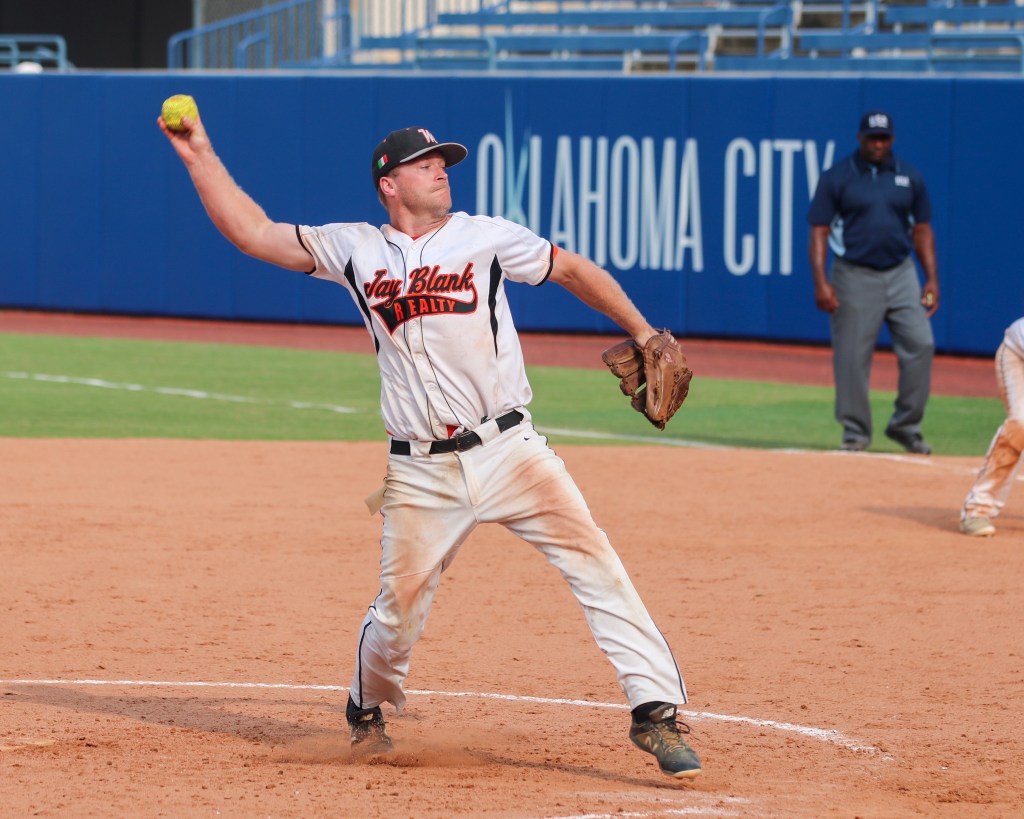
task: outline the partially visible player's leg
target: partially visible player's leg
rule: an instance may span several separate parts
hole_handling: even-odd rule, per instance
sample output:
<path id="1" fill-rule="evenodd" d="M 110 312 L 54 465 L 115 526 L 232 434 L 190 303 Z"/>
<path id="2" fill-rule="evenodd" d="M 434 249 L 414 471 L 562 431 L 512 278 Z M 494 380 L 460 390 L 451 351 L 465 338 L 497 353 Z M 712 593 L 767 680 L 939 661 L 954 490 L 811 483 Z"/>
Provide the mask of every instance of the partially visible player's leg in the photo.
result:
<path id="1" fill-rule="evenodd" d="M 1024 361 L 1002 343 L 995 356 L 997 378 L 1008 417 L 994 435 L 977 477 L 968 493 L 961 511 L 961 530 L 968 534 L 984 536 L 994 534 L 995 528 L 991 526 L 990 519 L 997 517 L 1007 501 L 1024 452 Z"/>

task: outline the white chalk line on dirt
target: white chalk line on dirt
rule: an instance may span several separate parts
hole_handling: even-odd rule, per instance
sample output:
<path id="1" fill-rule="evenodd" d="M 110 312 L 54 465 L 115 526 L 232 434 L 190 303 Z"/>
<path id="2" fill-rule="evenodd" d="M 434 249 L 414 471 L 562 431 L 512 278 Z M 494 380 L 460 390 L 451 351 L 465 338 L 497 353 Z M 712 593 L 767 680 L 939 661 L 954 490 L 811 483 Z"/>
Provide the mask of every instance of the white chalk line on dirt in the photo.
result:
<path id="1" fill-rule="evenodd" d="M 744 815 L 745 811 L 727 810 L 717 803 L 716 805 L 658 809 L 656 812 L 618 811 L 614 813 L 591 813 L 549 817 L 553 819 L 644 819 L 649 817 L 670 816 L 699 816 L 730 817 Z"/>
<path id="2" fill-rule="evenodd" d="M 709 443 L 683 439 L 664 437 L 655 438 L 641 435 L 628 435 L 538 426 L 537 430 L 543 434 L 574 438 L 649 444 L 655 446 L 660 446 L 731 451 L 738 451 L 742 449 L 754 449 L 765 452 L 786 455 L 831 455 L 841 457 L 856 457 L 890 461 L 929 468 L 940 468 L 953 474 L 976 475 L 982 461 L 979 457 L 977 468 L 937 461 L 926 456 L 914 455 L 904 455 L 896 453 L 845 452 L 837 450 L 819 450 L 795 448 L 745 447 Z M 1016 480 L 1024 481 L 1024 474 L 1017 476 Z"/>
<path id="3" fill-rule="evenodd" d="M 226 688 L 329 691 L 346 692 L 349 687 L 334 685 L 243 682 L 179 681 L 113 680 L 80 679 L 76 680 L 43 679 L 0 679 L 0 685 L 47 685 L 210 688 Z M 880 750 L 870 745 L 863 744 L 836 730 L 818 728 L 771 720 L 706 712 L 679 710 L 680 714 L 694 721 L 709 720 L 737 723 L 794 733 L 833 744 L 851 751 L 880 755 Z M 537 697 L 531 696 L 481 692 L 461 692 L 426 690 L 407 690 L 408 694 L 417 696 L 483 699 L 588 708 L 628 710 L 628 706 L 620 703 L 606 703 L 584 700 Z"/>
<path id="4" fill-rule="evenodd" d="M 611 813 L 594 813 L 580 814 L 552 817 L 548 819 L 645 819 L 649 817 L 670 816 L 700 816 L 729 817 L 745 815 L 746 811 L 742 812 L 724 809 L 719 803 L 721 799 L 716 799 L 716 804 L 705 807 L 701 806 L 694 806 L 675 808 L 660 808 L 656 812 L 618 811 Z"/>
<path id="5" fill-rule="evenodd" d="M 654 438 L 650 436 L 636 435 L 628 435 L 587 430 L 579 430 L 541 426 L 535 428 L 544 435 L 555 435 L 564 437 L 649 444 L 657 446 L 665 446 L 704 449 L 734 449 L 737 447 L 673 438 Z"/>
<path id="6" fill-rule="evenodd" d="M 619 819 L 624 816 L 633 819 L 643 819 L 668 816 L 705 816 L 710 817 L 761 816 L 762 812 L 755 809 L 751 799 L 737 796 L 726 796 L 713 792 L 704 792 L 687 789 L 678 797 L 666 797 L 663 791 L 655 795 L 642 791 L 581 791 L 575 794 L 583 802 L 601 801 L 625 806 L 616 808 L 614 812 L 593 812 L 545 817 L 545 819 Z"/>
<path id="7" fill-rule="evenodd" d="M 340 405 L 293 401 L 283 401 L 245 396 L 216 393 L 196 389 L 159 386 L 148 386 L 130 383 L 108 381 L 103 379 L 50 374 L 9 371 L 1 373 L 4 378 L 81 386 L 139 393 L 150 393 L 178 397 L 234 403 L 273 405 L 285 406 L 293 409 L 318 410 L 342 414 L 360 413 L 359 409 Z"/>

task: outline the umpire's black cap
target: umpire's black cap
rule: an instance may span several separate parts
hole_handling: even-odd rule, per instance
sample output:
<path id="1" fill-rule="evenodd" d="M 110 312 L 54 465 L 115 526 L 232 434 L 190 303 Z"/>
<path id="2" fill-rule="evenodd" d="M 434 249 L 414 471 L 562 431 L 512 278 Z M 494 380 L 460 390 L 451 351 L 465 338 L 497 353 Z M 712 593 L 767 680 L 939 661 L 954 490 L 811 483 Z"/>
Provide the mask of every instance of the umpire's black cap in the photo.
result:
<path id="1" fill-rule="evenodd" d="M 864 114 L 860 121 L 859 133 L 863 135 L 892 136 L 894 132 L 891 116 L 886 112 L 881 110 L 871 110 Z"/>
<path id="2" fill-rule="evenodd" d="M 376 190 L 381 178 L 399 165 L 432 151 L 440 151 L 444 157 L 447 167 L 455 166 L 468 156 L 468 149 L 460 144 L 451 142 L 439 143 L 427 128 L 413 126 L 394 131 L 379 143 L 373 155 L 372 166 L 373 183 Z"/>

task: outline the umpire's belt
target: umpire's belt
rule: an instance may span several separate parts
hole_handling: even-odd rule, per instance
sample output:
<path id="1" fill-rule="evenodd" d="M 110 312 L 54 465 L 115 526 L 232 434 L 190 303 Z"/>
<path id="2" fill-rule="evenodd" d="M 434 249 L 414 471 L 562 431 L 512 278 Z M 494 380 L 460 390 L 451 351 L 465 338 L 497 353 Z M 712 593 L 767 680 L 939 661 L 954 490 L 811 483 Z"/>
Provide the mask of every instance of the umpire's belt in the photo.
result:
<path id="1" fill-rule="evenodd" d="M 429 454 L 435 454 L 459 452 L 471 449 L 481 444 L 482 440 L 476 432 L 469 431 L 445 440 L 439 440 L 431 442 L 429 448 Z M 498 431 L 503 432 L 520 424 L 525 416 L 517 410 L 512 410 L 495 419 Z M 411 456 L 411 446 L 409 441 L 391 439 L 390 451 L 391 455 Z"/>

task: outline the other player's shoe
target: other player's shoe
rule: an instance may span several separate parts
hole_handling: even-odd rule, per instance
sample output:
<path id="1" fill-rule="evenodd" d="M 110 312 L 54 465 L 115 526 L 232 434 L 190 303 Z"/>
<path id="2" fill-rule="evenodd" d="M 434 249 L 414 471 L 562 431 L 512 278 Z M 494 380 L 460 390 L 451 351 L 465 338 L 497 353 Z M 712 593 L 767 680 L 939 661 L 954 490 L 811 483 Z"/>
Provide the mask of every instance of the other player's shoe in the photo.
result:
<path id="1" fill-rule="evenodd" d="M 367 709 L 358 709 L 350 698 L 346 708 L 346 716 L 351 732 L 351 744 L 353 752 L 360 755 L 365 755 L 387 753 L 393 750 L 393 743 L 387 732 L 382 712 L 379 706 Z"/>
<path id="2" fill-rule="evenodd" d="M 909 432 L 892 428 L 888 428 L 884 431 L 887 437 L 904 447 L 907 452 L 914 454 L 929 455 L 933 453 L 931 448 L 919 432 Z"/>
<path id="3" fill-rule="evenodd" d="M 635 714 L 629 732 L 630 739 L 637 747 L 654 755 L 662 772 L 675 778 L 693 778 L 701 772 L 701 763 L 699 757 L 682 738 L 682 734 L 690 732 L 689 726 L 676 720 L 677 709 L 675 705 L 668 703 L 660 703 L 645 717 L 638 718 Z"/>
<path id="4" fill-rule="evenodd" d="M 976 537 L 987 537 L 992 536 L 996 533 L 996 529 L 989 518 L 984 516 L 967 516 L 960 521 L 960 531 L 966 535 Z"/>

